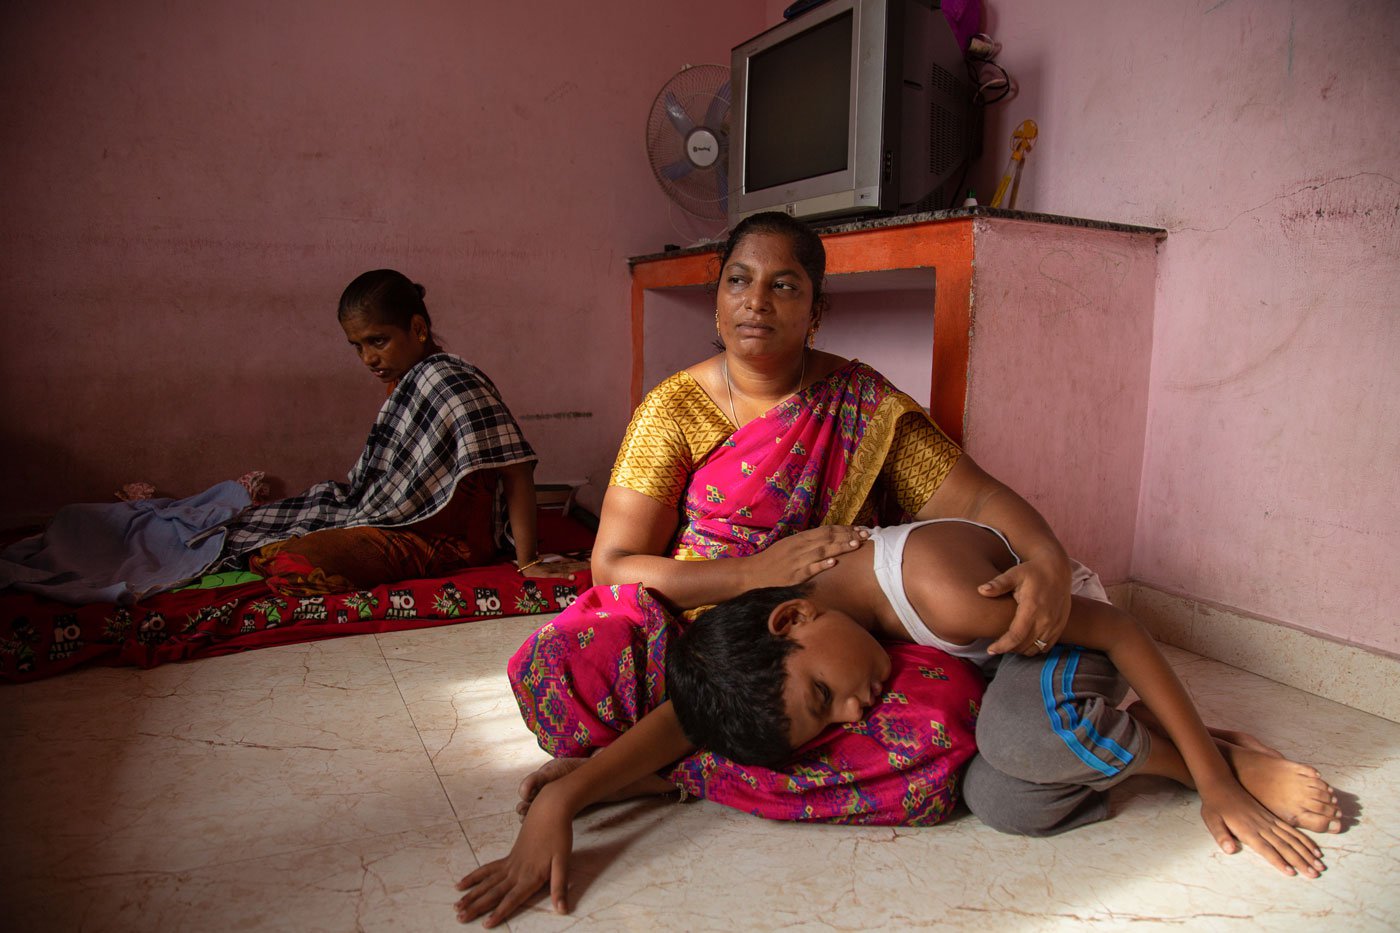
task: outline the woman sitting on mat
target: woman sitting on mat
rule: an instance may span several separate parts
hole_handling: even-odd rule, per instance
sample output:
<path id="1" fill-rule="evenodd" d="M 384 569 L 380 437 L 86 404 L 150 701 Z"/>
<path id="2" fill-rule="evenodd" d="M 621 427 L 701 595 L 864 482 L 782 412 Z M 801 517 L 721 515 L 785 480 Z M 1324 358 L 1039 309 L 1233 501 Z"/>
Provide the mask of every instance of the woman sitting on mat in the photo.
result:
<path id="1" fill-rule="evenodd" d="M 226 525 L 225 559 L 246 555 L 251 570 L 264 575 L 277 592 L 301 596 L 361 589 L 404 579 L 444 576 L 469 566 L 495 562 L 499 550 L 513 551 L 518 568 L 529 575 L 554 576 L 572 568 L 543 564 L 537 550 L 534 469 L 537 457 L 490 379 L 477 368 L 440 348 L 424 300 L 425 288 L 388 269 L 363 273 L 344 290 L 337 314 L 347 339 L 363 364 L 388 388 L 388 395 L 347 483 L 325 482 L 301 495 L 251 508 Z"/>
<path id="2" fill-rule="evenodd" d="M 105 601 L 127 603 L 180 585 L 213 568 L 249 564 L 279 594 L 301 596 L 357 590 L 406 579 L 441 576 L 512 553 L 523 574 L 560 577 L 583 565 L 573 562 L 543 562 L 537 551 L 534 470 L 537 458 L 490 379 L 472 365 L 440 350 L 423 299 L 424 289 L 396 271 L 380 270 L 363 274 L 347 287 L 339 304 L 338 318 L 359 359 L 388 387 L 388 395 L 348 481 L 319 483 L 302 495 L 258 506 L 249 506 L 253 474 L 241 481 L 227 481 L 188 498 L 69 505 L 60 510 L 43 533 L 15 543 L 0 553 L 0 589 L 12 587 L 76 604 Z"/>
<path id="3" fill-rule="evenodd" d="M 529 811 L 512 854 L 464 878 L 458 917 L 464 921 L 491 911 L 487 926 L 499 922 L 546 882 L 561 910 L 573 817 L 639 755 L 657 775 L 644 783 L 657 792 L 677 789 L 772 818 L 924 825 L 940 822 L 955 806 L 957 770 L 974 754 L 973 725 L 981 678 L 935 649 L 909 645 L 893 648 L 889 687 L 908 701 L 883 705 L 867 728 L 835 732 L 778 770 L 742 766 L 703 750 L 688 757 L 685 742 L 667 744 L 657 722 L 675 720 L 666 701 L 665 663 L 668 643 L 686 622 L 674 613 L 723 601 L 755 587 L 799 584 L 829 568 L 863 540 L 855 525 L 893 524 L 917 518 L 961 517 L 1001 527 L 1026 561 L 981 585 L 984 596 L 1016 595 L 1015 621 L 991 649 L 1037 655 L 1054 643 L 1065 624 L 1070 598 L 1071 561 L 1033 507 L 984 472 L 937 428 L 919 405 L 869 367 L 810 347 L 824 310 L 825 249 L 814 231 L 782 213 L 765 213 L 737 224 L 721 252 L 715 321 L 723 351 L 662 382 L 642 401 L 626 434 L 605 496 L 593 561 L 595 587 L 530 638 L 510 662 L 509 675 L 526 723 L 554 759 L 525 780 L 520 790 Z"/>

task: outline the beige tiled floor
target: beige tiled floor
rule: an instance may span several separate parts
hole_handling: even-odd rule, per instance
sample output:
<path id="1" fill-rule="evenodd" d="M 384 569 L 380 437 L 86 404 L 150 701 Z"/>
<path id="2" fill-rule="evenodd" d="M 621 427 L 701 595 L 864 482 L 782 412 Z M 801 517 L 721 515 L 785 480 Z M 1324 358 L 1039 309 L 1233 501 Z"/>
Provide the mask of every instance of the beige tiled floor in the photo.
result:
<path id="1" fill-rule="evenodd" d="M 278 648 L 147 671 L 97 669 L 0 692 L 0 926 L 14 930 L 444 930 L 454 928 L 452 882 L 483 860 L 506 853 L 518 823 L 511 811 L 516 781 L 543 758 L 519 720 L 503 674 L 505 660 L 539 617 Z M 1190 930 L 1394 930 L 1400 922 L 1400 726 L 1179 650 L 1166 649 L 1210 720 L 1253 730 L 1293 756 L 1316 763 L 1339 789 L 1355 797 L 1359 820 L 1344 835 L 1323 839 L 1330 869 L 1318 882 L 1282 877 L 1251 855 L 1221 856 L 1200 823 L 1192 794 L 1162 781 L 1135 778 L 1118 791 L 1113 820 L 1047 841 L 1003 836 L 964 816 L 932 830 L 777 825 L 706 803 L 647 801 L 602 808 L 583 818 L 576 840 L 572 917 L 555 917 L 539 905 L 511 922 L 515 930 L 900 929 L 920 926 L 1003 931 L 1163 927 Z"/>

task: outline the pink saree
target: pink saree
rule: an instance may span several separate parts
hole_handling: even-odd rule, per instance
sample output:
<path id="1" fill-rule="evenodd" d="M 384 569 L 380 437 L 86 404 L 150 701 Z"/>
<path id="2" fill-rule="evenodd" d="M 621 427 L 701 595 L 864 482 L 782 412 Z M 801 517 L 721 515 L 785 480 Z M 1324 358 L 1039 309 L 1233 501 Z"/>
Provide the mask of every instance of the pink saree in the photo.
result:
<path id="1" fill-rule="evenodd" d="M 909 645 L 889 645 L 893 668 L 885 693 L 865 721 L 826 730 L 780 770 L 743 766 L 703 750 L 679 762 L 666 777 L 689 793 L 769 818 L 869 824 L 933 825 L 947 817 L 955 805 L 960 768 L 974 755 L 974 725 L 982 689 L 981 676 L 970 666 L 935 649 Z M 741 428 L 711 451 L 693 472 L 682 502 L 682 522 L 672 549 L 676 559 L 718 559 L 755 554 L 782 537 L 821 524 L 875 521 L 876 479 L 889 453 L 899 418 L 918 412 L 918 406 L 864 364 L 851 363 Z M 567 610 L 533 634 L 509 662 L 509 676 L 524 719 L 544 750 L 557 757 L 578 757 L 606 745 L 665 700 L 665 662 L 668 643 L 687 624 L 639 585 L 590 588 Z"/>

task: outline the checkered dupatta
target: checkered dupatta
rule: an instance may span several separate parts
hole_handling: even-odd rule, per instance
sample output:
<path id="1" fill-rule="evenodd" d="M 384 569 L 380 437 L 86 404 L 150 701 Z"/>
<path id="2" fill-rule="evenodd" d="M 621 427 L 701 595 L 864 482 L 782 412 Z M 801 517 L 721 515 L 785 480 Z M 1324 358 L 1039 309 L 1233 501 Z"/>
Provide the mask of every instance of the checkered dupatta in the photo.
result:
<path id="1" fill-rule="evenodd" d="M 241 556 L 264 545 L 324 529 L 364 526 L 390 527 L 409 524 L 431 516 L 449 503 L 459 479 L 476 470 L 537 460 L 536 455 L 490 379 L 481 371 L 453 354 L 434 354 L 410 369 L 381 408 L 360 458 L 344 483 L 330 481 L 314 485 L 304 494 L 248 509 L 226 524 L 225 558 Z"/>

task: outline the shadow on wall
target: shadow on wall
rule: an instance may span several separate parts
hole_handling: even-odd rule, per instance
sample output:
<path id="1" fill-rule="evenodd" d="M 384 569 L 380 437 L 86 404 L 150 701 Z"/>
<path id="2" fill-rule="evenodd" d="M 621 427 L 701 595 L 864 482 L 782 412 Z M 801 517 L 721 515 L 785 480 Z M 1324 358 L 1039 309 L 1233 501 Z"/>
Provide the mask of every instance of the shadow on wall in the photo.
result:
<path id="1" fill-rule="evenodd" d="M 11 453 L 5 458 L 3 480 L 0 484 L 0 530 L 46 524 L 55 506 L 35 498 L 34 490 L 57 484 L 78 491 L 81 497 L 75 501 L 104 502 L 117 501 L 118 486 L 113 486 L 106 477 L 110 475 L 110 462 L 103 459 L 101 450 L 82 452 L 77 444 L 59 446 L 50 439 L 7 429 L 0 434 L 0 446 Z"/>
<path id="2" fill-rule="evenodd" d="M 1027 159 L 1018 196 L 1017 210 L 1054 212 L 1053 205 L 1037 202 L 1035 182 L 1037 163 L 1045 161 L 1054 147 L 1041 146 L 1047 136 L 1053 136 L 1055 128 L 1041 122 L 1047 112 L 1044 99 L 1045 77 L 1041 60 L 1035 56 L 1016 54 L 1020 50 L 1003 50 L 1000 62 L 1015 61 L 1014 69 L 1006 64 L 1017 93 L 985 109 L 982 154 L 969 173 L 967 185 L 975 191 L 980 204 L 989 206 L 1010 157 L 1010 141 L 1013 130 L 1025 119 L 1037 120 L 1041 136 L 1037 145 Z M 1001 24 L 998 5 L 987 3 L 983 15 L 983 31 L 995 39 Z"/>
<path id="3" fill-rule="evenodd" d="M 33 491 L 47 483 L 76 491 L 71 503 L 117 503 L 124 482 L 142 482 L 152 475 L 152 463 L 146 462 L 125 467 L 115 466 L 111 457 L 104 457 L 100 451 L 79 457 L 77 448 L 60 446 L 37 436 L 8 431 L 0 435 L 0 444 L 6 450 L 24 452 L 6 459 L 0 495 L 0 544 L 43 531 L 57 509 L 71 502 L 52 502 L 36 497 Z M 287 480 L 268 474 L 264 479 L 269 501 L 300 493 L 305 486 L 290 490 Z M 156 482 L 155 498 L 181 498 L 196 494 L 221 479 L 193 488 L 170 488 Z M 124 480 L 113 481 L 114 470 L 120 470 Z M 222 479 L 238 479 L 231 475 Z"/>

